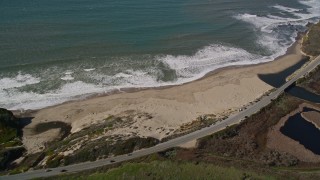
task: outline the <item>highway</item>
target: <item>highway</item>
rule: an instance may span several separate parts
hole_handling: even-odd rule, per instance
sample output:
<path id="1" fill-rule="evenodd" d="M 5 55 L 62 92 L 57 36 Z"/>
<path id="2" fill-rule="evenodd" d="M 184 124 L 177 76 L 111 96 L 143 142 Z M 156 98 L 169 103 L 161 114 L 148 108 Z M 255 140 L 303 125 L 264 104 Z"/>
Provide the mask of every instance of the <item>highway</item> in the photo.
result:
<path id="1" fill-rule="evenodd" d="M 279 88 L 275 90 L 268 95 L 263 97 L 257 102 L 248 107 L 244 110 L 236 114 L 231 116 L 224 120 L 210 126 L 174 139 L 164 142 L 152 147 L 132 152 L 134 153 L 99 160 L 91 162 L 87 162 L 55 168 L 51 168 L 48 173 L 46 169 L 34 170 L 30 170 L 27 172 L 19 174 L 7 176 L 0 176 L 0 179 L 4 179 L 8 180 L 15 179 L 23 180 L 24 179 L 28 179 L 40 177 L 45 177 L 57 175 L 68 172 L 78 172 L 95 168 L 107 165 L 114 163 L 121 162 L 144 156 L 165 150 L 187 142 L 201 138 L 219 131 L 231 125 L 240 123 L 246 116 L 250 116 L 257 112 L 264 107 L 271 103 L 272 100 L 277 98 L 281 94 L 283 93 L 285 89 L 294 84 L 297 80 L 305 75 L 311 71 L 320 64 L 320 56 L 319 56 L 302 69 L 291 79 L 284 84 Z"/>

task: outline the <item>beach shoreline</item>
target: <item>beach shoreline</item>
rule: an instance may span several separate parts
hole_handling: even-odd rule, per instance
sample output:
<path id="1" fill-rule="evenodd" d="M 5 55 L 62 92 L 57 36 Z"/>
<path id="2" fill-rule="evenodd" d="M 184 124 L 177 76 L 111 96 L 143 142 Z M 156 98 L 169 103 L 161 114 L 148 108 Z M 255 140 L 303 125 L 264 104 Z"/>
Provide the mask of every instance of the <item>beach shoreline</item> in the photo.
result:
<path id="1" fill-rule="evenodd" d="M 149 114 L 151 118 L 146 119 L 135 117 L 136 121 L 132 126 L 138 128 L 120 128 L 108 133 L 111 135 L 120 134 L 135 134 L 141 137 L 153 137 L 161 140 L 162 139 L 173 134 L 174 130 L 178 130 L 181 126 L 192 122 L 202 115 L 211 114 L 222 117 L 228 116 L 256 100 L 274 88 L 261 80 L 258 76 L 260 74 L 270 74 L 282 71 L 296 64 L 304 59 L 300 49 L 301 40 L 298 40 L 288 49 L 286 54 L 268 62 L 259 64 L 240 66 L 231 66 L 219 69 L 209 73 L 203 77 L 194 81 L 179 85 L 150 88 L 135 88 L 121 89 L 117 92 L 106 94 L 93 96 L 85 99 L 70 101 L 57 105 L 29 112 L 28 116 L 33 118 L 30 124 L 25 127 L 23 140 L 29 152 L 38 152 L 44 145 L 47 139 L 40 138 L 41 134 L 34 135 L 31 130 L 39 123 L 45 123 L 53 121 L 59 121 L 72 125 L 71 133 L 77 132 L 93 124 L 98 123 L 111 116 L 122 116 L 131 112 L 137 112 Z"/>
<path id="2" fill-rule="evenodd" d="M 211 71 L 207 73 L 203 76 L 195 80 L 179 84 L 150 87 L 132 87 L 116 89 L 106 92 L 100 92 L 79 96 L 79 98 L 72 99 L 58 104 L 52 105 L 37 109 L 27 109 L 11 110 L 13 113 L 19 116 L 23 116 L 32 115 L 39 111 L 46 109 L 55 107 L 70 103 L 85 101 L 91 99 L 103 97 L 107 96 L 111 96 L 116 94 L 127 93 L 133 93 L 146 90 L 160 90 L 172 88 L 185 85 L 199 81 L 200 81 L 223 71 L 225 71 L 242 68 L 259 66 L 265 64 L 276 61 L 286 56 L 295 52 L 296 50 L 296 46 L 301 46 L 297 44 L 302 42 L 301 37 L 297 37 L 295 42 L 290 45 L 286 51 L 286 53 L 272 60 L 265 62 L 261 62 L 256 64 L 238 65 L 232 65 L 216 69 Z M 308 56 L 306 54 L 302 52 L 300 47 L 300 54 L 304 56 Z"/>

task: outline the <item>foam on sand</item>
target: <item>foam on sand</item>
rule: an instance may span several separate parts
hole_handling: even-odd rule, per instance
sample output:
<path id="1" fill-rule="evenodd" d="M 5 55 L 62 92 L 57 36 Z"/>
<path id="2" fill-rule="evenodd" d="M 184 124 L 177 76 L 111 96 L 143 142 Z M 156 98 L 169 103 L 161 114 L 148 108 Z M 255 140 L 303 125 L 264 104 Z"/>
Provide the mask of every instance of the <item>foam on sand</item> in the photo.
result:
<path id="1" fill-rule="evenodd" d="M 215 44 L 204 48 L 198 51 L 195 55 L 191 56 L 177 56 L 167 55 L 158 59 L 166 64 L 171 68 L 175 70 L 178 77 L 178 81 L 181 83 L 190 81 L 202 77 L 209 72 L 216 69 L 228 66 L 235 65 L 255 64 L 260 62 L 259 60 L 262 56 L 252 54 L 243 49 Z"/>
<path id="2" fill-rule="evenodd" d="M 0 90 L 0 106 L 3 107 L 14 110 L 19 109 L 38 109 L 49 106 L 62 103 L 76 98 L 83 98 L 90 94 L 99 92 L 103 92 L 104 89 L 92 84 L 88 84 L 80 81 L 75 81 L 77 82 L 68 83 L 64 85 L 59 89 L 54 91 L 43 94 L 36 93 L 32 92 L 20 92 L 15 89 L 7 89 L 4 94 L 2 90 Z M 10 104 L 6 103 L 10 101 Z"/>

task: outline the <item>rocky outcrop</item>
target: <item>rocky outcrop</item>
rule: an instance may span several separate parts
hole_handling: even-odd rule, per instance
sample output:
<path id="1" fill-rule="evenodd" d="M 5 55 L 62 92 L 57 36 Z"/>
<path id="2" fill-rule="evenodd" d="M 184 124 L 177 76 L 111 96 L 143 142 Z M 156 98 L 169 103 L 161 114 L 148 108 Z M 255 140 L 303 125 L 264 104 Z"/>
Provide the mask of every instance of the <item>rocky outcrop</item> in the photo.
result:
<path id="1" fill-rule="evenodd" d="M 0 108 L 0 134 L 1 132 L 0 140 L 0 144 L 5 143 L 14 139 L 14 138 L 18 137 L 18 134 L 19 124 L 17 120 L 11 111 L 5 110 L 7 109 Z"/>
<path id="2" fill-rule="evenodd" d="M 17 128 L 19 124 L 18 123 L 17 119 L 13 114 L 11 111 L 1 108 L 0 109 L 0 124 L 3 126 L 11 127 L 13 128 Z"/>
<path id="3" fill-rule="evenodd" d="M 3 170 L 8 169 L 8 165 L 13 161 L 18 158 L 22 156 L 22 155 L 25 150 L 21 145 L 22 144 L 19 135 L 20 127 L 18 119 L 14 116 L 12 112 L 2 108 L 0 108 L 0 135 L 1 133 L 0 140 L 0 170 Z"/>
<path id="4" fill-rule="evenodd" d="M 0 171 L 3 170 L 8 169 L 8 165 L 13 161 L 16 159 L 17 159 L 22 156 L 25 151 L 25 148 L 21 147 L 22 146 L 17 146 L 17 147 L 6 149 L 2 149 L 0 152 Z"/>

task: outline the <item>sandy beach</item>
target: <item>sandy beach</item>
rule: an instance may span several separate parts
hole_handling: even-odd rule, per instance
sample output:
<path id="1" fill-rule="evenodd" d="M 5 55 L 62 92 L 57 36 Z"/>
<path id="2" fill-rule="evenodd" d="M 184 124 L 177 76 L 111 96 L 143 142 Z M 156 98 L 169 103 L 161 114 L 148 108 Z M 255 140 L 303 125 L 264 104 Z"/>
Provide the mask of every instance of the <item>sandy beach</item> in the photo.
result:
<path id="1" fill-rule="evenodd" d="M 213 72 L 201 79 L 193 82 L 177 86 L 162 88 L 148 89 L 130 92 L 123 92 L 110 95 L 95 97 L 79 101 L 70 102 L 36 111 L 32 114 L 33 118 L 31 123 L 24 128 L 24 134 L 23 141 L 29 153 L 39 151 L 43 143 L 57 135 L 53 132 L 51 137 L 46 133 L 38 134 L 34 134 L 32 130 L 39 123 L 54 121 L 61 121 L 72 125 L 71 133 L 76 132 L 95 123 L 99 123 L 110 116 L 120 116 L 125 113 L 132 112 L 138 112 L 150 114 L 150 118 L 144 118 L 136 117 L 136 122 L 132 125 L 138 128 L 120 128 L 108 133 L 113 134 L 130 134 L 135 133 L 141 137 L 145 137 L 149 136 L 161 139 L 172 134 L 174 129 L 179 129 L 181 125 L 191 122 L 201 115 L 210 114 L 214 114 L 220 116 L 228 115 L 233 112 L 237 112 L 239 109 L 260 97 L 265 93 L 273 88 L 273 87 L 259 79 L 258 74 L 270 74 L 280 72 L 289 67 L 299 62 L 304 57 L 300 51 L 300 43 L 296 43 L 289 49 L 287 54 L 273 61 L 266 63 L 241 67 L 230 67 Z"/>

